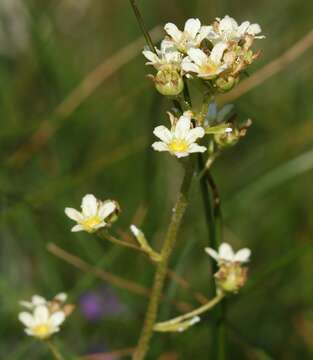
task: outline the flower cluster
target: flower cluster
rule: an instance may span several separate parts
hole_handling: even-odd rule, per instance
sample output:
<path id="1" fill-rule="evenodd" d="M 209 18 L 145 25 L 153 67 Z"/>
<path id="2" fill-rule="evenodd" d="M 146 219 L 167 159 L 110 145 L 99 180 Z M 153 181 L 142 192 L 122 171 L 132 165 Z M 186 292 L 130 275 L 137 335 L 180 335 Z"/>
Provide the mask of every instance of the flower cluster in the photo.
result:
<path id="1" fill-rule="evenodd" d="M 27 335 L 35 337 L 41 340 L 47 339 L 60 330 L 61 324 L 65 321 L 66 317 L 70 315 L 74 308 L 74 306 L 69 304 L 65 305 L 65 303 L 67 296 L 64 292 L 57 295 L 50 301 L 38 295 L 34 295 L 30 301 L 21 301 L 19 304 L 29 311 L 24 311 L 19 314 L 19 319 L 25 326 L 25 331 Z"/>
<path id="2" fill-rule="evenodd" d="M 175 24 L 171 23 L 167 23 L 164 28 L 166 33 L 166 37 L 161 43 L 160 49 L 156 48 L 154 52 L 149 49 L 144 49 L 143 54 L 148 60 L 147 65 L 153 65 L 158 73 L 152 77 L 155 83 L 157 90 L 164 95 L 170 95 L 175 96 L 180 94 L 184 88 L 184 77 L 193 79 L 197 78 L 202 80 L 206 86 L 214 91 L 228 91 L 238 82 L 240 75 L 259 55 L 259 51 L 255 52 L 251 49 L 255 39 L 262 39 L 261 30 L 260 26 L 246 21 L 239 25 L 233 18 L 226 16 L 222 19 L 218 18 L 210 26 L 203 26 L 199 19 L 189 19 L 185 24 L 183 31 L 179 30 Z"/>
<path id="3" fill-rule="evenodd" d="M 241 249 L 237 252 L 234 252 L 231 246 L 226 243 L 222 243 L 219 248 L 218 252 L 213 249 L 209 247 L 204 249 L 217 263 L 219 268 L 217 273 L 214 275 L 217 283 L 218 289 L 223 292 L 230 293 L 236 293 L 245 285 L 247 277 L 247 268 L 241 265 L 248 262 L 250 258 L 251 254 L 250 249 L 246 248 Z"/>
<path id="4" fill-rule="evenodd" d="M 72 229 L 73 232 L 84 231 L 92 233 L 104 227 L 109 226 L 115 221 L 120 211 L 119 205 L 116 201 L 110 200 L 102 201 L 98 200 L 93 194 L 88 194 L 83 197 L 82 201 L 81 206 L 82 211 L 80 212 L 75 209 L 71 208 L 65 208 L 65 212 L 68 217 L 78 223 Z"/>

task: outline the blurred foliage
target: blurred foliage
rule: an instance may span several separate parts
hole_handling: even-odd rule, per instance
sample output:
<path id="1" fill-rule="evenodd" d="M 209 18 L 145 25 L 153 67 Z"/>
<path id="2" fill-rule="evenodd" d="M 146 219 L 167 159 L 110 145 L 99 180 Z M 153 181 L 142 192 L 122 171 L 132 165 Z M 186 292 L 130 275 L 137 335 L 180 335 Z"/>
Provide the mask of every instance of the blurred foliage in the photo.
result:
<path id="1" fill-rule="evenodd" d="M 111 76 L 68 116 L 61 118 L 53 111 L 94 68 L 141 35 L 127 0 L 28 0 L 0 0 L 0 154 L 2 162 L 0 177 L 1 230 L 0 275 L 0 357 L 8 360 L 49 358 L 46 348 L 24 335 L 21 324 L 17 322 L 18 300 L 29 298 L 34 292 L 50 297 L 63 290 L 69 293 L 71 301 L 76 303 L 87 290 L 96 290 L 104 286 L 103 282 L 92 274 L 86 274 L 47 252 L 46 245 L 53 242 L 94 265 L 149 287 L 153 274 L 153 267 L 140 255 L 135 255 L 89 235 L 70 233 L 71 222 L 64 216 L 64 206 L 78 207 L 83 195 L 90 192 L 101 198 L 113 198 L 120 202 L 123 212 L 113 231 L 121 235 L 128 227 L 140 207 L 146 206 L 147 212 L 142 227 L 157 249 L 167 224 L 182 171 L 174 159 L 165 154 L 154 154 L 150 148 L 152 127 L 167 121 L 165 112 L 171 105 L 159 97 L 145 76 L 147 72 L 142 55 L 136 57 Z M 236 247 L 249 246 L 253 252 L 250 280 L 245 291 L 229 302 L 227 318 L 228 351 L 231 359 L 313 359 L 312 265 L 313 199 L 312 183 L 313 153 L 313 68 L 311 48 L 286 68 L 236 101 L 236 109 L 241 119 L 252 118 L 254 124 L 243 141 L 220 158 L 213 170 L 222 195 L 225 224 L 224 239 Z M 228 14 L 241 21 L 248 19 L 260 23 L 267 37 L 261 44 L 264 51 L 251 72 L 255 72 L 288 49 L 312 29 L 313 2 L 304 0 L 222 1 L 193 0 L 142 1 L 140 5 L 149 28 L 171 21 L 181 25 L 187 17 L 199 17 L 208 24 L 214 17 Z M 134 346 L 140 330 L 147 299 L 114 287 L 114 292 L 125 309 L 118 315 L 107 315 L 98 322 L 88 322 L 78 307 L 56 340 L 69 359 L 73 353 L 81 355 L 94 351 L 110 351 Z M 171 266 L 198 290 L 210 297 L 208 260 L 202 249 L 208 242 L 198 183 L 194 183 L 191 203 Z M 212 337 L 210 316 L 186 333 L 174 335 L 155 335 L 151 356 L 153 360 L 170 350 L 179 359 L 209 359 Z M 10 161 L 17 149 L 29 139 L 45 120 L 58 130 L 22 164 Z M 166 290 L 171 298 L 197 304 L 190 294 L 176 286 L 170 286 Z M 178 314 L 174 306 L 167 302 L 162 304 L 162 317 Z"/>

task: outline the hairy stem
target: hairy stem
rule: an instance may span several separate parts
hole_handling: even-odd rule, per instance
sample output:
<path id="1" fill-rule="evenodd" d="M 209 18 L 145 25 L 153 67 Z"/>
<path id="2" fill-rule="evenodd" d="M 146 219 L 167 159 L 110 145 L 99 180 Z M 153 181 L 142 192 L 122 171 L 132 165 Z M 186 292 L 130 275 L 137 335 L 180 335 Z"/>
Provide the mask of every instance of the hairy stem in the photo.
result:
<path id="1" fill-rule="evenodd" d="M 193 163 L 192 159 L 189 159 L 186 168 L 184 177 L 176 203 L 174 207 L 172 216 L 164 242 L 161 253 L 162 259 L 158 265 L 156 271 L 150 300 L 146 314 L 144 324 L 138 344 L 137 348 L 133 356 L 133 360 L 139 360 L 144 359 L 149 348 L 149 344 L 152 336 L 154 326 L 159 308 L 160 300 L 168 267 L 169 259 L 174 247 L 177 238 L 177 234 L 187 207 L 188 200 L 187 200 L 193 176 Z"/>

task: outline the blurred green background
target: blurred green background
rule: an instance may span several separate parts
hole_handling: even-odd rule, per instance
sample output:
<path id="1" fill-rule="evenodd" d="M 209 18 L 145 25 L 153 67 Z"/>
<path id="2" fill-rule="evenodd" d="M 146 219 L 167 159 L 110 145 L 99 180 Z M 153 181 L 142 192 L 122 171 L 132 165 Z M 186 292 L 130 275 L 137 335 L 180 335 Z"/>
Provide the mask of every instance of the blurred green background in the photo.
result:
<path id="1" fill-rule="evenodd" d="M 151 151 L 153 126 L 167 122 L 165 113 L 172 105 L 160 97 L 145 76 L 151 70 L 144 67 L 145 60 L 140 54 L 139 29 L 127 0 L 47 0 L 43 1 L 0 0 L 0 151 L 1 160 L 0 185 L 1 228 L 0 275 L 0 358 L 8 360 L 29 359 L 51 359 L 46 348 L 23 334 L 23 327 L 18 321 L 19 301 L 37 293 L 49 298 L 64 290 L 78 307 L 55 340 L 67 357 L 134 347 L 139 334 L 147 302 L 146 298 L 101 280 L 90 271 L 84 272 L 47 251 L 47 244 L 52 242 L 90 264 L 147 287 L 152 283 L 153 267 L 146 259 L 87 234 L 70 232 L 72 223 L 64 214 L 65 206 L 79 207 L 83 194 L 94 193 L 97 197 L 117 199 L 123 211 L 112 231 L 124 238 L 131 222 L 139 223 L 155 247 L 159 248 L 181 178 L 181 169 L 173 157 Z M 247 246 L 253 250 L 249 281 L 243 293 L 229 301 L 227 319 L 228 359 L 313 359 L 313 257 L 311 244 L 313 228 L 313 98 L 313 52 L 310 46 L 289 64 L 279 63 L 280 71 L 234 101 L 240 119 L 252 118 L 254 123 L 244 140 L 224 154 L 212 170 L 220 189 L 225 222 L 224 239 L 236 248 Z M 239 21 L 249 20 L 260 23 L 267 38 L 258 44 L 263 54 L 250 70 L 251 75 L 285 52 L 313 29 L 313 2 L 308 0 L 218 1 L 196 0 L 140 1 L 140 5 L 149 29 L 172 20 L 181 27 L 188 17 L 199 17 L 205 24 L 228 13 Z M 211 277 L 208 258 L 202 249 L 209 243 L 198 185 L 195 181 L 191 196 L 191 202 L 171 265 L 195 289 L 210 297 L 209 281 Z M 155 335 L 149 359 L 209 359 L 212 346 L 212 320 L 210 316 L 184 334 Z M 194 307 L 198 304 L 189 292 L 174 285 L 166 286 L 166 297 L 187 302 Z M 163 302 L 160 316 L 162 320 L 180 313 L 172 303 Z M 95 313 L 90 313 L 88 306 L 95 307 Z"/>

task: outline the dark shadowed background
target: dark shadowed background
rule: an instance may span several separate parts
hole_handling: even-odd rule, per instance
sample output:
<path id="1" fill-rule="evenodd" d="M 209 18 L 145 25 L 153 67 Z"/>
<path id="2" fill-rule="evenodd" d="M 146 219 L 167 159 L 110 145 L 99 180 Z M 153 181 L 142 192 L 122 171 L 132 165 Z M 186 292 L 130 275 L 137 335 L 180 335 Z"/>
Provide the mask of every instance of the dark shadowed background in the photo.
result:
<path id="1" fill-rule="evenodd" d="M 143 43 L 138 26 L 127 0 L 31 0 L 0 0 L 0 158 L 0 232 L 1 240 L 0 263 L 0 357 L 7 360 L 30 359 L 50 359 L 44 346 L 23 334 L 23 326 L 17 321 L 19 299 L 28 299 L 34 292 L 49 297 L 66 290 L 77 308 L 55 339 L 67 357 L 132 348 L 136 344 L 148 299 L 114 282 L 101 280 L 85 263 L 146 287 L 150 286 L 154 267 L 143 257 L 84 233 L 70 233 L 72 223 L 64 214 L 65 206 L 79 207 L 83 194 L 94 193 L 97 197 L 117 199 L 123 211 L 112 232 L 127 240 L 129 225 L 133 222 L 141 226 L 155 247 L 159 249 L 181 177 L 181 170 L 175 159 L 164 153 L 154 153 L 151 149 L 153 126 L 168 122 L 165 113 L 172 105 L 159 96 L 145 76 L 149 71 L 140 53 Z M 236 248 L 248 246 L 253 252 L 249 282 L 241 294 L 229 301 L 227 317 L 228 359 L 313 359 L 313 255 L 312 250 L 313 214 L 313 107 L 312 103 L 313 85 L 313 2 L 305 0 L 221 1 L 195 0 L 140 0 L 139 4 L 149 29 L 153 29 L 154 39 L 161 40 L 162 30 L 154 27 L 172 21 L 181 27 L 188 17 L 198 17 L 205 23 L 211 23 L 216 16 L 231 15 L 239 21 L 259 22 L 267 39 L 257 42 L 263 53 L 249 71 L 251 76 L 226 99 L 235 103 L 240 119 L 253 118 L 253 126 L 241 143 L 224 153 L 212 170 L 220 189 L 225 223 L 224 239 Z M 209 281 L 211 277 L 208 258 L 203 249 L 209 242 L 198 185 L 195 181 L 191 196 L 192 203 L 188 211 L 171 267 L 198 291 L 210 297 Z M 183 334 L 155 335 L 150 359 L 208 359 L 213 343 L 209 315 L 199 324 Z M 182 301 L 194 307 L 199 305 L 190 292 L 174 284 L 166 287 L 166 298 Z M 166 301 L 162 304 L 160 318 L 165 319 L 180 313 L 175 304 Z M 46 249 L 50 242 L 81 259 L 71 258 L 58 248 L 49 246 L 57 256 Z"/>

